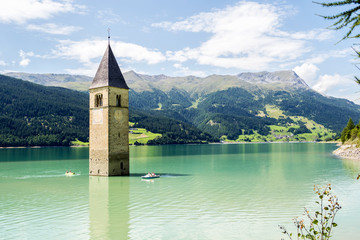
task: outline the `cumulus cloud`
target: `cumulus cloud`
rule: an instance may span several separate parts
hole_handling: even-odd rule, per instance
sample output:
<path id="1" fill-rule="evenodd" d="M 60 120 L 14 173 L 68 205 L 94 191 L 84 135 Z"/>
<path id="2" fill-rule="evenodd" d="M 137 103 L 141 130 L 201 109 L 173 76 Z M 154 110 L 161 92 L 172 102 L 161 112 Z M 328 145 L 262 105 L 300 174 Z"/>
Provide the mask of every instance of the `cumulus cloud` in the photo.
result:
<path id="1" fill-rule="evenodd" d="M 95 72 L 97 68 L 98 64 L 98 58 L 102 57 L 105 50 L 105 46 L 107 46 L 107 41 L 101 40 L 89 40 L 79 41 L 61 40 L 56 47 L 52 52 L 51 58 L 58 58 L 73 59 L 78 61 L 83 64 L 83 68 L 73 69 L 65 69 L 70 73 L 80 73 L 92 76 Z M 128 62 L 145 62 L 149 64 L 156 64 L 162 62 L 166 60 L 165 56 L 158 50 L 154 49 L 149 49 L 142 46 L 136 44 L 123 42 L 119 41 L 111 41 L 111 47 L 116 57 Z"/>
<path id="2" fill-rule="evenodd" d="M 58 57 L 78 60 L 83 63 L 90 64 L 93 59 L 103 56 L 105 50 L 103 46 L 107 46 L 107 41 L 101 40 L 90 40 L 78 41 L 62 40 L 57 46 L 57 48 L 52 52 L 54 57 Z M 136 44 L 123 42 L 119 41 L 112 41 L 111 46 L 114 53 L 118 58 L 123 58 L 130 61 L 140 62 L 141 61 L 147 62 L 149 64 L 155 64 L 161 62 L 165 60 L 165 56 L 159 51 L 155 49 L 149 49 L 142 46 Z"/>
<path id="3" fill-rule="evenodd" d="M 7 65 L 5 61 L 1 60 L 0 61 L 0 66 L 6 66 Z"/>
<path id="4" fill-rule="evenodd" d="M 308 46 L 308 40 L 324 40 L 331 37 L 327 30 L 314 29 L 307 32 L 295 32 L 291 33 L 282 31 L 281 28 L 282 22 L 287 13 L 280 6 L 268 4 L 263 4 L 255 2 L 241 2 L 233 6 L 229 6 L 224 9 L 200 13 L 178 22 L 163 22 L 151 24 L 154 27 L 159 27 L 171 31 L 206 32 L 211 34 L 209 39 L 196 48 L 187 48 L 177 51 L 168 51 L 166 54 L 169 60 L 184 62 L 190 60 L 194 60 L 201 64 L 210 65 L 227 68 L 233 67 L 248 70 L 262 70 L 268 68 L 272 65 L 278 65 L 298 58 L 312 49 Z"/>
<path id="5" fill-rule="evenodd" d="M 0 22 L 7 23 L 13 23 L 22 24 L 30 20 L 37 19 L 48 19 L 58 14 L 63 13 L 74 12 L 78 12 L 82 9 L 84 9 L 84 6 L 77 5 L 73 4 L 71 0 L 57 0 L 59 1 L 51 0 L 10 0 L 8 1 L 2 1 L 0 11 Z"/>
<path id="6" fill-rule="evenodd" d="M 319 68 L 315 65 L 311 63 L 303 63 L 302 65 L 298 66 L 297 66 L 293 69 L 297 74 L 298 75 L 310 85 L 313 85 L 314 81 L 315 80 L 317 76 L 317 72 L 319 71 Z"/>
<path id="7" fill-rule="evenodd" d="M 56 24 L 50 23 L 48 23 L 46 24 L 39 25 L 29 24 L 27 27 L 28 30 L 44 32 L 46 33 L 60 35 L 66 35 L 71 34 L 71 33 L 82 29 L 81 27 L 71 26 L 61 26 Z"/>
<path id="8" fill-rule="evenodd" d="M 331 75 L 325 74 L 327 75 L 323 75 L 318 78 L 318 82 L 312 88 L 322 94 L 340 98 L 345 98 L 358 104 L 360 103 L 360 100 L 358 90 L 358 86 L 354 81 L 354 80 L 353 76 L 347 75 L 343 75 L 335 74 Z"/>
<path id="9" fill-rule="evenodd" d="M 313 87 L 313 89 L 323 94 L 325 93 L 335 86 L 339 88 L 346 86 L 350 81 L 353 81 L 347 76 L 342 76 L 338 74 L 330 75 L 326 75 L 328 74 L 320 76 L 317 82 Z"/>
<path id="10" fill-rule="evenodd" d="M 22 49 L 21 51 L 20 49 L 19 54 L 21 58 L 21 62 L 20 60 L 19 65 L 24 67 L 30 65 L 28 64 L 32 61 L 27 57 L 31 57 L 35 55 L 34 54 L 33 52 L 24 52 Z"/>

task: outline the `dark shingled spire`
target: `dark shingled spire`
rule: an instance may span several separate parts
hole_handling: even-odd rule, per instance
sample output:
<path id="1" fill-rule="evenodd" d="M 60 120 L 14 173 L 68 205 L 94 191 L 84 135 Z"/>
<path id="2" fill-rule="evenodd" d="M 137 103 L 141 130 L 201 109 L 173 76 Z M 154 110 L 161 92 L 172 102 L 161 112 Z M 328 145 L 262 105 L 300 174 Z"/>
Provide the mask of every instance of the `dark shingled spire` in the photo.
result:
<path id="1" fill-rule="evenodd" d="M 122 74 L 115 57 L 109 44 L 103 57 L 101 61 L 98 69 L 92 83 L 90 87 L 90 89 L 107 86 L 129 89 Z"/>

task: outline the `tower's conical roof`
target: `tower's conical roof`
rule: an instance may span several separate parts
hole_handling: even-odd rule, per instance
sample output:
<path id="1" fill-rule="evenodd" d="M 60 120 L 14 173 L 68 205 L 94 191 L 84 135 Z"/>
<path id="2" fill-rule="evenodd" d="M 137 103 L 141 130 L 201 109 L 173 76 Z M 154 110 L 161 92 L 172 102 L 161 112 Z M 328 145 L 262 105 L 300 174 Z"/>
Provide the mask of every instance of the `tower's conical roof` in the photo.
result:
<path id="1" fill-rule="evenodd" d="M 90 89 L 107 86 L 117 87 L 120 88 L 129 89 L 122 74 L 115 57 L 110 46 L 109 44 L 104 55 L 101 61 L 98 69 L 90 87 Z"/>

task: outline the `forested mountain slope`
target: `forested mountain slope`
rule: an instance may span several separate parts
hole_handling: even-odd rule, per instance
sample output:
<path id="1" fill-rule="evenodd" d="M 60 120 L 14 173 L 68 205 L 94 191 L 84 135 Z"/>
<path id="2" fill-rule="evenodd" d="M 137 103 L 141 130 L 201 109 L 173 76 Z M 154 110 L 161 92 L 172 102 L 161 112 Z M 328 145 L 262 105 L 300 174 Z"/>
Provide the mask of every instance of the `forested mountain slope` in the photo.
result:
<path id="1" fill-rule="evenodd" d="M 89 127 L 89 97 L 87 93 L 72 90 L 58 87 L 48 87 L 2 75 L 0 75 L 0 147 L 19 146 L 68 146 L 72 140 L 88 141 Z M 177 120 L 155 114 L 149 114 L 140 110 L 130 109 L 130 121 L 135 123 L 134 127 L 143 127 L 151 131 L 162 134 L 161 138 L 153 140 L 151 144 L 174 143 L 202 143 L 219 141 L 209 134 L 203 132 L 190 124 Z"/>
<path id="2" fill-rule="evenodd" d="M 303 132 L 312 133 L 318 135 L 313 140 L 319 139 L 323 140 L 334 135 L 331 131 L 339 133 L 349 117 L 360 119 L 360 107 L 352 102 L 347 100 L 324 96 L 309 88 L 304 81 L 291 71 L 284 71 L 271 73 L 267 72 L 253 73 L 245 73 L 234 76 L 219 76 L 215 75 L 200 79 L 195 77 L 173 78 L 162 76 L 148 76 L 129 72 L 125 75 L 132 88 L 130 94 L 132 106 L 136 108 L 149 110 L 156 109 L 169 116 L 176 116 L 189 122 L 201 129 L 217 137 L 226 136 L 230 139 L 238 139 L 240 135 L 250 135 L 245 133 L 251 131 L 264 136 L 271 135 L 279 135 L 281 131 L 288 137 L 295 132 L 287 131 L 292 128 L 299 128 L 304 125 L 309 130 Z M 281 112 L 280 116 L 274 115 L 274 110 Z M 330 130 L 321 132 L 320 128 Z M 283 127 L 278 130 L 274 126 Z M 306 140 L 294 138 L 291 140 Z"/>
<path id="3" fill-rule="evenodd" d="M 130 88 L 130 105 L 132 109 L 155 113 L 159 116 L 164 116 L 190 124 L 218 139 L 236 140 L 241 141 L 249 140 L 264 141 L 272 141 L 284 139 L 289 140 L 324 140 L 333 137 L 342 130 L 344 124 L 349 118 L 360 119 L 360 106 L 347 100 L 324 96 L 311 89 L 303 80 L 292 71 L 248 73 L 243 73 L 236 75 L 213 75 L 203 78 L 191 76 L 185 77 L 171 77 L 163 75 L 152 76 L 140 74 L 131 71 L 123 74 Z M 61 81 L 59 76 L 55 74 L 53 80 L 49 80 L 52 74 L 38 75 L 31 75 L 27 74 L 25 78 L 38 82 L 43 82 L 46 78 L 48 83 L 56 80 Z M 84 78 L 67 77 L 68 83 L 64 80 L 62 84 L 71 88 L 77 83 L 86 84 Z M 88 78 L 88 86 L 92 78 Z M 18 73 L 18 78 L 23 74 Z"/>
<path id="4" fill-rule="evenodd" d="M 38 145 L 69 145 L 70 140 L 77 138 L 84 141 L 88 140 L 88 95 L 83 93 L 63 88 L 53 87 L 46 87 L 6 76 L 0 75 L 0 146 L 15 146 Z"/>

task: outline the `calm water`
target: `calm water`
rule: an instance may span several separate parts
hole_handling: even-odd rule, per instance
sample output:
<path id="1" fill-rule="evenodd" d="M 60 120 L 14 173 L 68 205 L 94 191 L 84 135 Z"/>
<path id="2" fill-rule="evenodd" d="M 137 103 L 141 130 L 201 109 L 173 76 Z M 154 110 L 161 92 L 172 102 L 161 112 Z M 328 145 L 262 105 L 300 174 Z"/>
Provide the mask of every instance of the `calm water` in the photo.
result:
<path id="1" fill-rule="evenodd" d="M 129 177 L 88 177 L 88 148 L 43 148 L 21 149 L 0 149 L 0 239 L 208 239 L 279 239 L 283 236 L 278 228 L 279 224 L 285 225 L 291 231 L 295 231 L 291 220 L 296 216 L 301 216 L 305 206 L 313 210 L 315 197 L 312 189 L 314 184 L 332 183 L 333 188 L 343 207 L 337 218 L 339 227 L 335 229 L 335 239 L 357 239 L 360 234 L 360 181 L 355 179 L 360 170 L 360 161 L 344 160 L 335 157 L 330 153 L 337 147 L 332 144 L 299 143 L 281 144 L 190 145 L 131 147 L 131 171 L 133 175 Z M 150 181 L 142 181 L 139 176 L 149 171 L 160 173 L 163 177 Z M 69 177 L 63 176 L 66 170 L 76 171 L 76 176 Z"/>

